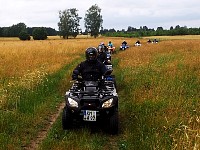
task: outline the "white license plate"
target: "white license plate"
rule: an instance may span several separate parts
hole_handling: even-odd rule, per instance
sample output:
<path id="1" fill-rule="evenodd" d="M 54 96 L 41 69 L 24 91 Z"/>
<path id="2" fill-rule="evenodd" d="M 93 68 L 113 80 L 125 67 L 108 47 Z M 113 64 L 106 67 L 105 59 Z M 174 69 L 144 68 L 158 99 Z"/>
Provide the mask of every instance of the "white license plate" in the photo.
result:
<path id="1" fill-rule="evenodd" d="M 96 121 L 96 111 L 86 110 L 84 110 L 84 114 L 83 119 L 85 121 Z"/>
<path id="2" fill-rule="evenodd" d="M 107 69 L 110 70 L 112 70 L 112 65 L 107 65 Z"/>

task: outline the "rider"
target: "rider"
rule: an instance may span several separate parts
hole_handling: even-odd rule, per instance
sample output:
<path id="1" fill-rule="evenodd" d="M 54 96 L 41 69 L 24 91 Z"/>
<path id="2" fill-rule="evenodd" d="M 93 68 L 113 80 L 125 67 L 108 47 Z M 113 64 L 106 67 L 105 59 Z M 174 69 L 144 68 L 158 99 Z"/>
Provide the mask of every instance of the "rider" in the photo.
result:
<path id="1" fill-rule="evenodd" d="M 140 44 L 140 41 L 138 40 L 134 43 L 136 44 Z"/>
<path id="2" fill-rule="evenodd" d="M 125 40 L 122 42 L 122 46 L 123 44 L 126 45 L 127 45 L 127 42 Z"/>
<path id="3" fill-rule="evenodd" d="M 99 45 L 98 48 L 98 54 L 97 58 L 100 62 L 104 63 L 105 62 L 107 58 L 107 54 L 104 50 L 104 46 L 103 45 Z"/>
<path id="4" fill-rule="evenodd" d="M 158 41 L 159 40 L 155 39 L 154 38 L 153 43 L 158 43 Z"/>
<path id="5" fill-rule="evenodd" d="M 113 46 L 113 45 L 111 41 L 109 41 L 108 45 L 111 49 Z"/>
<path id="6" fill-rule="evenodd" d="M 104 42 L 102 42 L 99 44 L 103 46 L 103 49 L 105 52 L 109 50 L 108 49 L 106 45 L 105 46 Z"/>
<path id="7" fill-rule="evenodd" d="M 147 43 L 151 43 L 152 42 L 150 38 L 147 42 Z"/>
<path id="8" fill-rule="evenodd" d="M 75 68 L 73 72 L 72 77 L 73 80 L 78 79 L 78 75 L 81 75 L 83 80 L 88 81 L 96 81 L 102 77 L 105 73 L 107 70 L 105 65 L 101 62 L 97 60 L 98 53 L 96 48 L 92 47 L 88 47 L 85 52 L 86 60 L 82 62 Z"/>

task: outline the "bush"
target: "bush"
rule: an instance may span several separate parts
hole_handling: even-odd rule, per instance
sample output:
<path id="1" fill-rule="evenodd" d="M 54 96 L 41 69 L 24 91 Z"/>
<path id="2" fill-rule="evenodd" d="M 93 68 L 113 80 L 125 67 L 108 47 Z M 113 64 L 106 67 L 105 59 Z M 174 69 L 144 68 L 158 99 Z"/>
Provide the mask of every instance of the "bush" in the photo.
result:
<path id="1" fill-rule="evenodd" d="M 43 40 L 47 39 L 47 33 L 45 29 L 46 28 L 35 28 L 33 31 L 32 36 L 33 34 L 33 39 L 36 40 Z"/>
<path id="2" fill-rule="evenodd" d="M 19 39 L 22 40 L 30 40 L 31 38 L 29 34 L 25 31 L 21 31 L 19 34 Z"/>

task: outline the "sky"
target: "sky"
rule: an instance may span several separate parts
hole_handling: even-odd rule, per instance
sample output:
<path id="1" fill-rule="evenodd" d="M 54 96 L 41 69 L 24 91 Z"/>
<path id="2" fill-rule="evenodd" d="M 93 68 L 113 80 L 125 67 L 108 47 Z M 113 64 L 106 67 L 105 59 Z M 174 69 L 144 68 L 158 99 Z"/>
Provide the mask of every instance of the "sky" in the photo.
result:
<path id="1" fill-rule="evenodd" d="M 20 23 L 25 23 L 27 27 L 50 27 L 58 30 L 59 15 L 59 11 L 61 11 L 72 8 L 76 8 L 78 11 L 78 15 L 83 18 L 80 21 L 81 29 L 85 31 L 84 24 L 84 19 L 86 11 L 93 5 L 97 4 L 101 9 L 101 14 L 103 18 L 103 29 L 113 29 L 119 30 L 123 29 L 127 30 L 129 26 L 136 28 L 140 28 L 142 26 L 146 26 L 152 29 L 152 28 L 157 29 L 157 27 L 163 27 L 164 29 L 168 29 L 172 26 L 175 27 L 176 25 L 191 27 L 196 28 L 194 27 L 200 28 L 200 0 L 147 0 L 82 0 L 0 0 L 1 7 L 0 12 L 0 27 L 8 27 Z"/>

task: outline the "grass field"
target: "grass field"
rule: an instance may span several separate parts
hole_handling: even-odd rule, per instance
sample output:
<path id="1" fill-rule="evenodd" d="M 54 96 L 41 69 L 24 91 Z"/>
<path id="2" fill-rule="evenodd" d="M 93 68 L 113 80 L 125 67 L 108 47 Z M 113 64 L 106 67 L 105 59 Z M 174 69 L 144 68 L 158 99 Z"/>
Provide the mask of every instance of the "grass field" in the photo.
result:
<path id="1" fill-rule="evenodd" d="M 116 136 L 112 136 L 100 131 L 91 134 L 90 128 L 82 128 L 69 131 L 63 131 L 61 124 L 61 117 L 56 121 L 44 141 L 40 144 L 38 149 L 55 149 L 59 150 L 74 149 L 88 150 L 105 149 L 121 150 L 144 149 L 165 149 L 169 150 L 174 149 L 180 150 L 185 149 L 200 149 L 200 108 L 199 104 L 200 96 L 200 43 L 196 36 L 187 36 L 187 40 L 182 36 L 175 39 L 172 37 L 155 37 L 161 41 L 156 44 L 147 44 L 146 42 L 149 37 L 141 39 L 142 47 L 134 47 L 134 42 L 138 39 L 125 39 L 131 47 L 125 51 L 119 51 L 120 43 L 126 38 L 106 38 L 102 37 L 95 39 L 82 37 L 75 39 L 63 40 L 56 37 L 49 37 L 49 39 L 44 41 L 20 41 L 17 39 L 0 39 L 0 141 L 1 144 L 0 149 L 24 149 L 32 140 L 36 139 L 39 132 L 43 130 L 48 122 L 50 115 L 54 113 L 57 107 L 64 99 L 63 97 L 66 90 L 70 87 L 71 73 L 74 67 L 83 59 L 85 49 L 90 46 L 96 46 L 102 41 L 106 43 L 111 40 L 117 48 L 117 54 L 113 55 L 114 74 L 116 75 L 118 89 L 119 101 L 120 133 Z"/>

